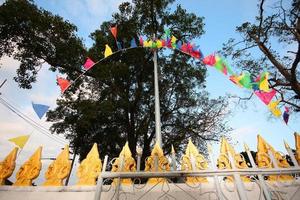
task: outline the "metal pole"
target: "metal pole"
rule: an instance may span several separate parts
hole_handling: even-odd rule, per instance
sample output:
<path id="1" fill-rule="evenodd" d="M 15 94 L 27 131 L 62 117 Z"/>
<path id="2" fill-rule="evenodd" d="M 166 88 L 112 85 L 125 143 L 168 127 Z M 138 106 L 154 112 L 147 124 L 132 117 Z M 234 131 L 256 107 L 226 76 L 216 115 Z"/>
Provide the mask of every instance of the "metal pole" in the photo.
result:
<path id="1" fill-rule="evenodd" d="M 239 174 L 237 173 L 233 173 L 234 180 L 238 193 L 240 200 L 246 200 L 248 199 L 247 196 L 244 186 L 244 185 Z M 235 163 L 234 159 L 229 151 L 227 153 L 229 159 L 231 163 L 232 169 L 236 169 Z"/>
<path id="2" fill-rule="evenodd" d="M 161 131 L 160 110 L 159 93 L 158 76 L 157 56 L 157 50 L 154 50 L 153 53 L 154 71 L 154 83 L 155 101 L 155 125 L 156 141 L 160 146 L 161 148 L 162 146 Z"/>
<path id="3" fill-rule="evenodd" d="M 269 191 L 268 190 L 264 180 L 264 177 L 260 174 L 258 174 L 258 179 L 263 191 L 265 199 L 267 200 L 271 200 L 271 196 Z M 245 150 L 248 156 L 248 157 L 253 169 L 258 169 L 256 164 L 254 160 L 250 151 L 249 147 L 245 144 L 244 147 L 245 145 Z"/>
<path id="4" fill-rule="evenodd" d="M 71 175 L 75 160 L 76 156 L 77 149 L 74 149 L 72 163 L 71 161 L 71 166 L 70 173 L 69 173 L 65 183 L 65 186 L 67 186 L 69 182 L 70 177 Z"/>
<path id="5" fill-rule="evenodd" d="M 224 197 L 223 197 L 220 185 L 219 179 L 217 175 L 215 174 L 213 177 L 214 180 L 214 184 L 216 189 L 218 200 L 224 200 Z M 209 156 L 211 161 L 211 167 L 213 170 L 217 170 L 214 160 L 214 156 L 212 151 L 212 147 L 210 145 L 206 146 L 208 147 Z"/>
<path id="6" fill-rule="evenodd" d="M 103 168 L 102 172 L 101 174 L 100 172 L 99 174 L 97 182 L 97 184 L 95 193 L 94 200 L 100 200 L 101 198 L 102 187 L 103 183 L 103 179 L 102 175 L 103 172 L 104 174 L 106 170 L 106 166 L 108 161 L 108 156 L 106 155 L 104 159 Z"/>

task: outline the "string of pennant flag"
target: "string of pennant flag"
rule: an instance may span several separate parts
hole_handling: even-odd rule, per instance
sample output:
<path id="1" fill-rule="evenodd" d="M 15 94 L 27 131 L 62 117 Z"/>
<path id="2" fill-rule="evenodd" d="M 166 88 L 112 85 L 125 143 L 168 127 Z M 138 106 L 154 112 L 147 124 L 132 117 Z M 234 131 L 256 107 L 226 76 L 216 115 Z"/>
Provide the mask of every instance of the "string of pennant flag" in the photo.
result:
<path id="1" fill-rule="evenodd" d="M 289 108 L 285 106 L 285 110 L 283 114 L 278 106 L 281 100 L 272 100 L 276 95 L 276 90 L 269 88 L 268 80 L 269 72 L 263 72 L 254 79 L 252 78 L 256 76 L 252 76 L 249 72 L 243 72 L 239 75 L 233 72 L 232 68 L 227 62 L 227 61 L 217 54 L 212 54 L 205 57 L 198 46 L 189 42 L 185 43 L 179 40 L 173 35 L 172 36 L 170 30 L 166 30 L 162 38 L 163 39 L 148 39 L 144 40 L 142 36 L 139 37 L 139 45 L 137 45 L 136 40 L 133 38 L 130 43 L 130 47 L 126 48 L 122 48 L 121 43 L 117 39 L 117 26 L 115 26 L 110 28 L 111 33 L 115 39 L 118 49 L 116 52 L 112 52 L 112 50 L 108 44 L 105 45 L 104 58 L 95 63 L 91 58 L 87 58 L 83 65 L 83 67 L 85 70 L 81 75 L 72 82 L 65 78 L 57 77 L 57 82 L 60 88 L 62 93 L 63 93 L 80 77 L 98 63 L 110 56 L 121 51 L 142 47 L 155 49 L 166 48 L 177 50 L 203 62 L 203 64 L 214 67 L 219 71 L 225 75 L 229 76 L 229 80 L 239 87 L 249 89 L 247 90 L 252 90 L 255 95 L 265 104 L 275 117 L 279 117 L 282 115 L 285 122 L 287 125 L 289 118 Z"/>
<path id="2" fill-rule="evenodd" d="M 114 53 L 108 44 L 105 45 L 104 57 L 95 63 L 91 58 L 87 57 L 83 65 L 84 70 L 75 80 L 71 81 L 66 78 L 61 77 L 57 77 L 57 83 L 61 90 L 62 94 L 74 83 L 88 71 L 96 65 L 104 60 L 108 57 L 114 54 L 136 48 L 147 48 L 156 49 L 167 48 L 179 51 L 203 62 L 203 64 L 214 67 L 226 76 L 228 76 L 230 81 L 242 88 L 250 90 L 265 104 L 275 117 L 282 117 L 285 123 L 288 124 L 290 113 L 289 108 L 286 106 L 283 114 L 278 106 L 281 100 L 272 100 L 276 95 L 276 90 L 269 87 L 268 80 L 269 72 L 262 72 L 259 76 L 254 76 L 247 72 L 243 72 L 239 75 L 235 73 L 225 59 L 215 53 L 205 57 L 198 46 L 189 42 L 186 43 L 179 40 L 173 35 L 172 36 L 170 30 L 166 30 L 162 38 L 160 39 L 148 39 L 144 40 L 142 36 L 139 37 L 139 46 L 134 38 L 130 41 L 130 46 L 126 48 L 117 40 L 117 26 L 112 26 L 110 30 L 116 42 L 118 50 Z M 41 104 L 36 104 L 32 103 L 32 107 L 40 119 L 41 119 L 48 110 L 49 106 Z M 30 136 L 26 135 L 9 139 L 9 140 L 21 148 L 23 148 Z"/>

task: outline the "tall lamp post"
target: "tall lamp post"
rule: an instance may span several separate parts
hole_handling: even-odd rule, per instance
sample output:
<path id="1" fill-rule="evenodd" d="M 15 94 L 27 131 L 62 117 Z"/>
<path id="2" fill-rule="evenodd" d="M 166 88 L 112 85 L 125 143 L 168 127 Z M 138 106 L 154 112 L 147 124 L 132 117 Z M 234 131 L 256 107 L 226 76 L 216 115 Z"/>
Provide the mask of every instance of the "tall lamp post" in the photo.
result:
<path id="1" fill-rule="evenodd" d="M 154 84 L 155 102 L 155 125 L 156 141 L 160 146 L 161 148 L 162 146 L 161 129 L 160 109 L 159 94 L 158 76 L 158 72 L 157 57 L 157 50 L 154 50 L 153 53 L 154 72 Z M 155 40 L 155 36 L 154 34 L 154 38 Z"/>

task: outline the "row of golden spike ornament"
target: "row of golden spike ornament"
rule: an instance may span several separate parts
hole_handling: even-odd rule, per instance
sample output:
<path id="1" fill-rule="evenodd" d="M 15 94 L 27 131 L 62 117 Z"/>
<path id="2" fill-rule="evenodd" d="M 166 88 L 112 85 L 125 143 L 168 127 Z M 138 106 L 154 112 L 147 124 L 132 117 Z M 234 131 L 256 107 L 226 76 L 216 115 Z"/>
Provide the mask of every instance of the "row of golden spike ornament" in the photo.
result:
<path id="1" fill-rule="evenodd" d="M 76 185 L 95 185 L 98 176 L 102 168 L 102 164 L 99 155 L 97 145 L 95 143 L 85 159 L 81 162 L 76 174 L 78 178 Z M 67 144 L 64 149 L 58 156 L 49 166 L 45 174 L 46 181 L 41 185 L 45 186 L 63 186 L 63 180 L 70 174 L 71 165 L 69 158 L 69 148 Z M 39 176 L 42 165 L 41 160 L 42 147 L 39 147 L 35 152 L 19 169 L 16 176 L 16 182 L 12 185 L 17 186 L 31 186 L 33 180 Z M 268 154 L 268 150 L 272 152 L 279 168 L 286 168 L 290 167 L 286 159 L 259 135 L 257 137 L 257 148 L 256 161 L 259 168 L 273 168 L 274 166 Z M 232 169 L 232 165 L 230 161 L 229 156 L 233 158 L 235 167 L 239 169 L 249 168 L 241 155 L 235 151 L 224 137 L 221 141 L 220 154 L 217 161 L 217 165 L 219 169 Z M 208 163 L 204 157 L 198 151 L 195 145 L 189 140 L 186 151 L 181 160 L 181 171 L 188 171 L 204 170 L 208 168 Z M 167 158 L 164 156 L 163 151 L 156 142 L 150 156 L 146 159 L 145 168 L 145 172 L 159 172 L 170 171 L 170 165 Z M 114 161 L 112 165 L 112 172 L 136 172 L 136 163 L 129 148 L 128 143 L 126 143 L 118 157 Z M 18 148 L 14 148 L 4 160 L 0 164 L 0 185 L 4 185 L 6 180 L 11 176 L 15 168 L 15 164 Z M 292 179 L 293 177 L 289 175 L 270 175 L 267 180 L 274 181 L 287 181 Z M 207 178 L 203 177 L 186 177 L 186 183 L 191 184 L 208 182 Z M 300 166 L 300 135 L 295 132 L 296 153 L 295 157 Z M 120 180 L 122 185 L 132 185 L 132 179 L 114 179 L 112 184 L 117 184 Z M 167 180 L 163 178 L 150 178 L 147 182 L 150 184 L 164 183 Z M 242 180 L 245 182 L 251 181 L 247 176 L 241 176 Z M 233 181 L 233 177 L 227 177 L 227 181 Z M 246 150 L 249 150 L 246 144 L 245 146 Z M 171 152 L 175 153 L 173 147 Z"/>

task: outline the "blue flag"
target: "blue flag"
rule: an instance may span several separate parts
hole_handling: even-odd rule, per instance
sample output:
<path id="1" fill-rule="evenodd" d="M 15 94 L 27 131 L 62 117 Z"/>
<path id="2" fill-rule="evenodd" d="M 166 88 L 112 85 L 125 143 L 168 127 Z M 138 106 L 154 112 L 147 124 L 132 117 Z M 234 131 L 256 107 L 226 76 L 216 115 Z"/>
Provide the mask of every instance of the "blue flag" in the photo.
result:
<path id="1" fill-rule="evenodd" d="M 130 47 L 133 48 L 137 47 L 137 45 L 135 39 L 134 38 L 131 40 Z"/>
<path id="2" fill-rule="evenodd" d="M 118 50 L 122 50 L 123 48 L 122 47 L 122 43 L 118 41 L 117 42 L 117 46 Z"/>
<path id="3" fill-rule="evenodd" d="M 32 106 L 35 112 L 38 116 L 40 119 L 41 119 L 48 110 L 49 108 L 49 106 L 40 104 L 36 104 L 32 102 Z"/>

